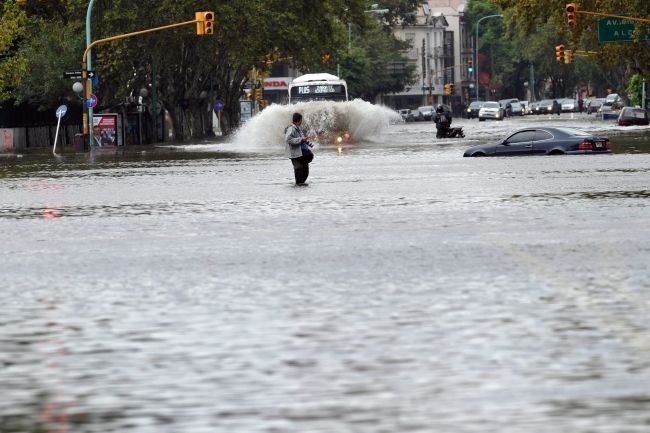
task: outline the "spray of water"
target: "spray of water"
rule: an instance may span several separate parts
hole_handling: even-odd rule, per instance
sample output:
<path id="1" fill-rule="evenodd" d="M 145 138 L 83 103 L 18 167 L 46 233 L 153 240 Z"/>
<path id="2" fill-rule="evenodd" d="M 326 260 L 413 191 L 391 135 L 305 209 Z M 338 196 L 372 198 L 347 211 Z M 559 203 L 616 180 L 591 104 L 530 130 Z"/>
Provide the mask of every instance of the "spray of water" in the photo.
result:
<path id="1" fill-rule="evenodd" d="M 236 134 L 232 144 L 239 148 L 284 147 L 284 129 L 291 121 L 293 112 L 300 112 L 303 116 L 303 127 L 308 135 L 321 137 L 314 139 L 316 143 L 323 144 L 322 140 L 327 140 L 347 132 L 353 142 L 370 141 L 379 136 L 390 124 L 403 121 L 398 113 L 386 107 L 372 104 L 359 99 L 347 102 L 319 101 L 306 102 L 290 105 L 281 105 L 273 104 L 247 122 Z"/>

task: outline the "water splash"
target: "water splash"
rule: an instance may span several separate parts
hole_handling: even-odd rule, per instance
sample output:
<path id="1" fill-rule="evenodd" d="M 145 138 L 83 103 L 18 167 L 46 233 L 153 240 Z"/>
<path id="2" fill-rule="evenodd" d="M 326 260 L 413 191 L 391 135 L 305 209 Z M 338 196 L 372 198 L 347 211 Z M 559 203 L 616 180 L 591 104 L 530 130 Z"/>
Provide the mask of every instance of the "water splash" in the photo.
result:
<path id="1" fill-rule="evenodd" d="M 273 146 L 284 146 L 284 128 L 291 123 L 292 113 L 297 112 L 303 113 L 303 127 L 309 135 L 315 136 L 318 132 L 330 136 L 344 132 L 348 132 L 351 136 L 353 141 L 371 141 L 378 136 L 392 123 L 403 122 L 398 113 L 386 107 L 372 104 L 362 100 L 358 99 L 349 102 L 317 101 L 303 102 L 290 105 L 283 105 L 273 104 L 251 119 L 236 133 L 233 142 L 238 148 L 255 148 Z M 322 134 L 320 141 L 325 140 Z"/>

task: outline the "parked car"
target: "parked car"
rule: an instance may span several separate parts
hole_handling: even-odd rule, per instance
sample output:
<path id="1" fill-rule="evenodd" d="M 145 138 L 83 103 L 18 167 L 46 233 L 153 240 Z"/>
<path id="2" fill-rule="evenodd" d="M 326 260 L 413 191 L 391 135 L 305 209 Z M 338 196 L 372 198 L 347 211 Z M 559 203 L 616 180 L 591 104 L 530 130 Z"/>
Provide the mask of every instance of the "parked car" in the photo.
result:
<path id="1" fill-rule="evenodd" d="M 601 106 L 598 111 L 601 116 L 602 116 L 603 120 L 608 119 L 616 119 L 619 117 L 620 111 L 622 107 L 622 104 L 620 100 L 611 100 L 605 100 Z"/>
<path id="2" fill-rule="evenodd" d="M 416 120 L 415 119 L 414 115 L 410 109 L 400 109 L 398 111 L 404 122 L 413 122 Z"/>
<path id="3" fill-rule="evenodd" d="M 607 95 L 605 99 L 605 103 L 610 103 L 607 105 L 612 105 L 616 103 L 620 103 L 622 101 L 620 97 L 617 93 L 611 93 Z"/>
<path id="4" fill-rule="evenodd" d="M 428 121 L 431 120 L 433 115 L 436 109 L 432 106 L 422 106 L 418 108 L 418 110 L 422 115 L 424 120 Z"/>
<path id="5" fill-rule="evenodd" d="M 472 101 L 466 111 L 466 114 L 468 119 L 477 118 L 478 116 L 479 110 L 484 103 L 483 101 Z"/>
<path id="6" fill-rule="evenodd" d="M 500 106 L 499 102 L 493 101 L 486 101 L 483 105 L 479 110 L 478 117 L 479 121 L 483 121 L 487 119 L 503 120 L 505 113 L 504 108 Z"/>
<path id="7" fill-rule="evenodd" d="M 617 122 L 618 126 L 625 126 L 638 125 L 645 126 L 650 124 L 647 113 L 644 109 L 635 107 L 623 107 L 620 112 Z"/>
<path id="8" fill-rule="evenodd" d="M 515 115 L 519 116 L 523 114 L 523 108 L 520 103 L 520 101 L 516 98 L 507 98 L 498 101 L 502 108 L 504 108 L 504 114 L 507 110 L 508 104 L 510 105 L 510 115 L 514 116 Z"/>
<path id="9" fill-rule="evenodd" d="M 557 101 L 561 104 L 561 111 L 564 112 L 577 112 L 578 110 L 578 101 L 574 99 L 569 98 L 565 98 Z"/>
<path id="10" fill-rule="evenodd" d="M 514 116 L 523 116 L 524 114 L 524 110 L 523 106 L 520 101 L 514 101 L 516 102 L 511 102 L 511 114 Z"/>
<path id="11" fill-rule="evenodd" d="M 539 128 L 528 128 L 517 130 L 502 141 L 495 143 L 481 145 L 472 147 L 466 150 L 463 156 L 467 157 L 486 156 L 512 156 L 535 155 L 582 154 L 596 154 L 611 153 L 611 146 L 608 138 L 596 136 L 578 129 L 558 127 L 541 127 Z"/>
<path id="12" fill-rule="evenodd" d="M 422 113 L 417 109 L 412 109 L 411 111 L 416 122 L 423 121 L 424 119 L 424 117 Z"/>
<path id="13" fill-rule="evenodd" d="M 586 110 L 587 114 L 591 114 L 599 112 L 600 109 L 605 100 L 604 98 L 597 98 L 595 99 L 591 99 L 587 101 L 586 106 Z"/>
<path id="14" fill-rule="evenodd" d="M 541 101 L 537 102 L 535 114 L 552 114 L 553 112 L 553 100 L 549 99 L 545 99 Z"/>

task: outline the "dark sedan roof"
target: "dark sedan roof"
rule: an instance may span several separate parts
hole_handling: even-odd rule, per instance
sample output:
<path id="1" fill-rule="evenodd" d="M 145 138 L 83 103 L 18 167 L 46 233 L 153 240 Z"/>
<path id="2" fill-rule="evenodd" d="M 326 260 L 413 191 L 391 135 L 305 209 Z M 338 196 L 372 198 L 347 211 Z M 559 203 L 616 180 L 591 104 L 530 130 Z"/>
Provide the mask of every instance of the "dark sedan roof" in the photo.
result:
<path id="1" fill-rule="evenodd" d="M 523 128 L 513 132 L 508 135 L 510 135 L 520 131 L 531 130 L 542 130 L 546 131 L 550 133 L 556 137 L 581 137 L 592 136 L 593 134 L 587 132 L 579 129 L 566 127 L 531 127 L 529 128 Z"/>

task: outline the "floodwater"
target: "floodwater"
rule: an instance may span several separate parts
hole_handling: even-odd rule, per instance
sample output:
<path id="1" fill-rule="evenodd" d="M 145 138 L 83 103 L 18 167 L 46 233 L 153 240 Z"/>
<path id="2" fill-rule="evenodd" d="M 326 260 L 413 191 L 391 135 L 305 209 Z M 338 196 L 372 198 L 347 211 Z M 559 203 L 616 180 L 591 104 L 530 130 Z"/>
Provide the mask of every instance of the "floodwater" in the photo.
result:
<path id="1" fill-rule="evenodd" d="M 318 145 L 307 188 L 293 187 L 291 164 L 259 124 L 285 126 L 280 113 L 250 125 L 231 141 L 188 146 L 134 148 L 114 155 L 18 155 L 0 157 L 0 432 L 245 432 L 640 433 L 650 431 L 650 186 L 650 128 L 621 129 L 586 117 L 528 118 L 500 122 L 454 121 L 466 127 L 466 140 L 436 140 L 431 123 L 397 124 L 387 122 L 357 145 Z M 465 148 L 524 125 L 549 122 L 595 130 L 614 139 L 614 155 L 513 158 L 461 158 Z"/>

